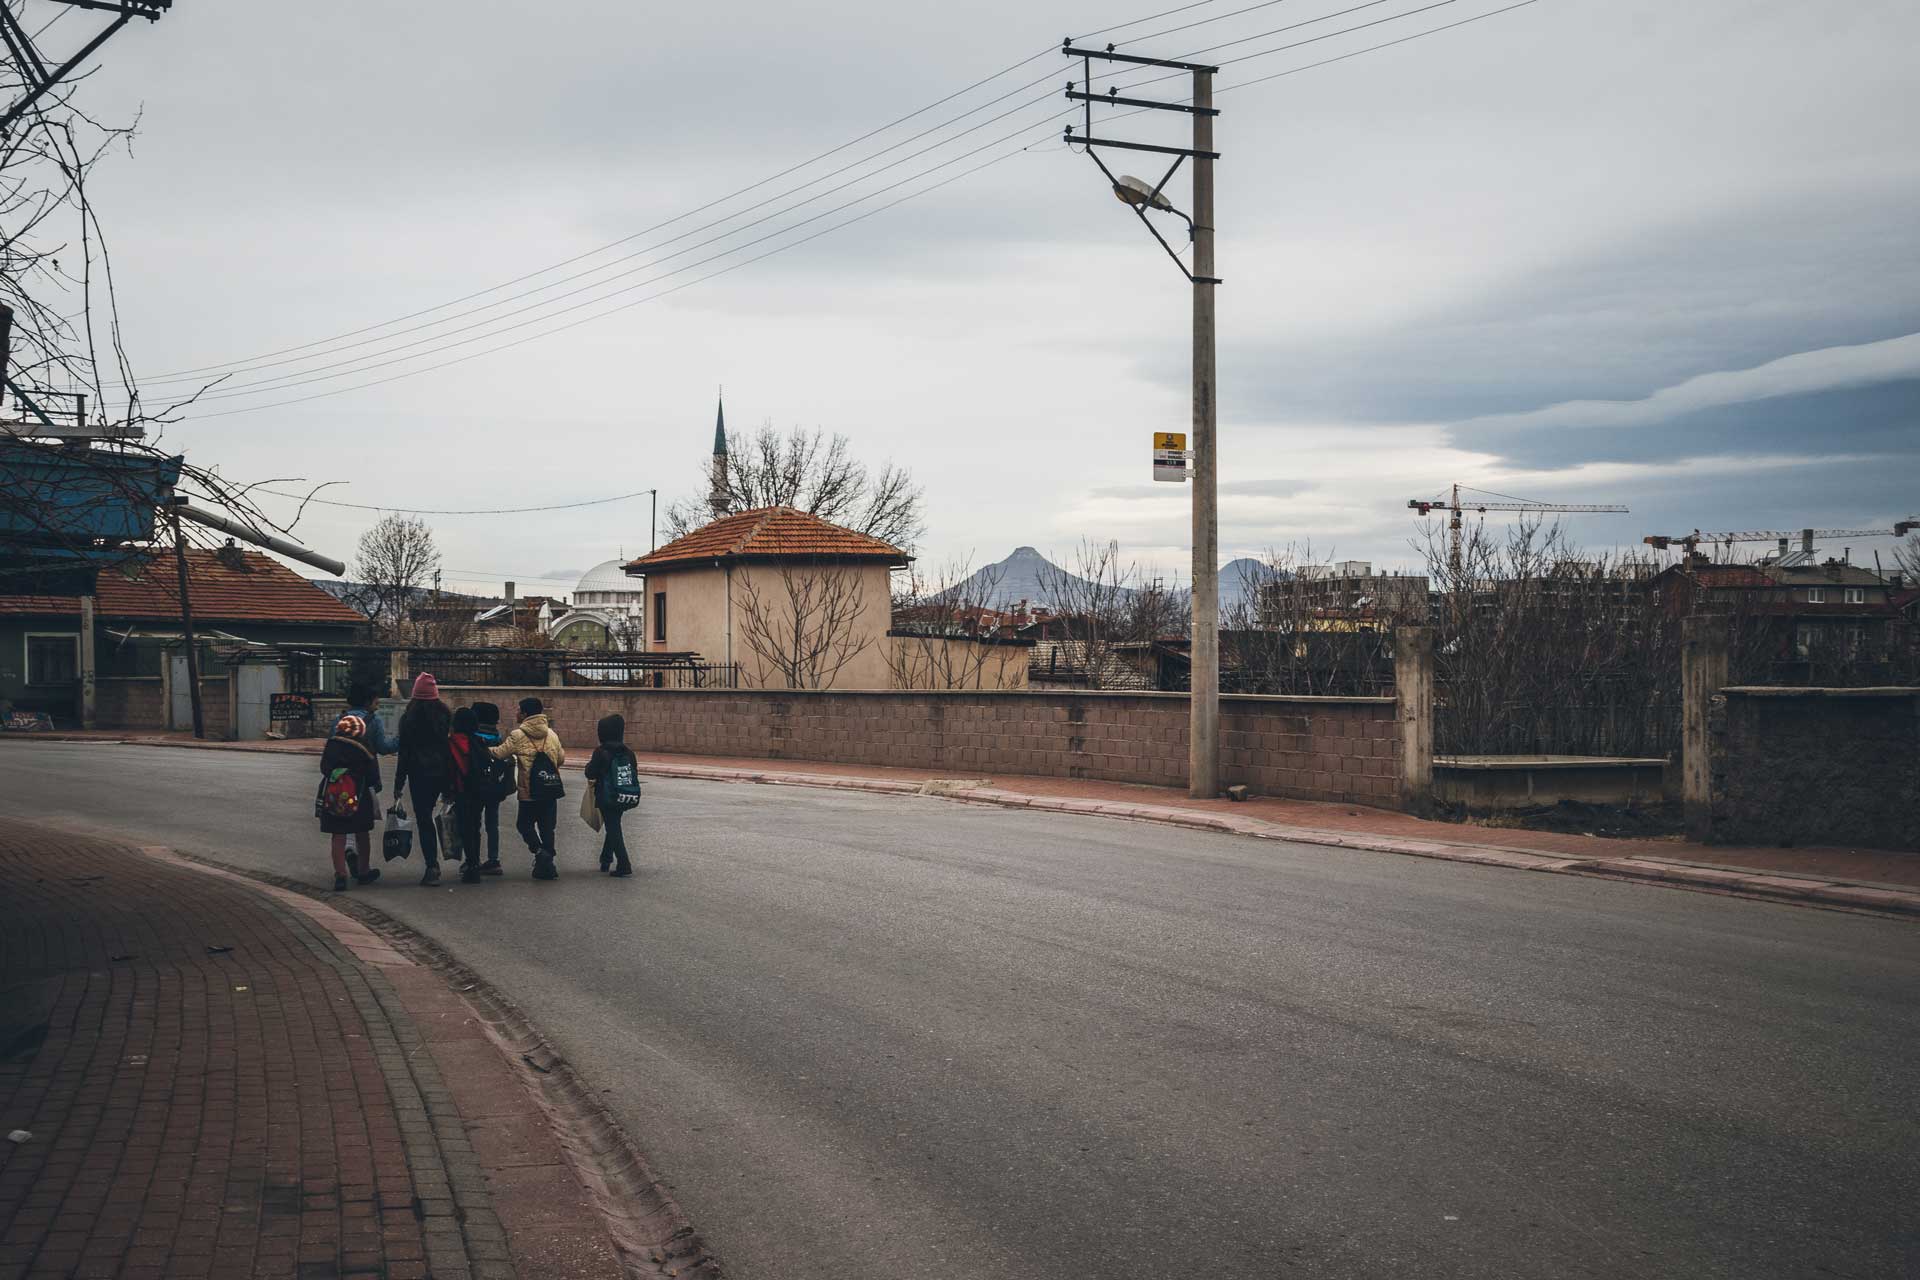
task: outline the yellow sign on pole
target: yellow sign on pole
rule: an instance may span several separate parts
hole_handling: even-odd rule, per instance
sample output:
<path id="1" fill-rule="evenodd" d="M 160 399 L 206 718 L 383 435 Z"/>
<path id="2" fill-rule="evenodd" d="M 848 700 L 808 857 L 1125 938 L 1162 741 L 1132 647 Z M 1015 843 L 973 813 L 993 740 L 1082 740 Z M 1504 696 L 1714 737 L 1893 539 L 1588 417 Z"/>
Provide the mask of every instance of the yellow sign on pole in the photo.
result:
<path id="1" fill-rule="evenodd" d="M 1185 433 L 1167 432 L 1155 432 L 1153 447 L 1157 450 L 1182 450 L 1186 448 L 1187 437 Z"/>

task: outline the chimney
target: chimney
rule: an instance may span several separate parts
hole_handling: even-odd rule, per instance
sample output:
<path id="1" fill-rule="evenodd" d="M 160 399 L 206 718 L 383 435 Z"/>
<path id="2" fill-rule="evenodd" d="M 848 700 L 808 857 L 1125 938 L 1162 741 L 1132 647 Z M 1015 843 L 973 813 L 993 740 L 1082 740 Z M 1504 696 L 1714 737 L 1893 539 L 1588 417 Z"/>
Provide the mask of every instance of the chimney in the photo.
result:
<path id="1" fill-rule="evenodd" d="M 1802 540 L 1802 550 L 1810 555 L 1814 551 L 1814 534 L 1812 528 L 1802 530 L 1801 536 Z"/>
<path id="2" fill-rule="evenodd" d="M 1788 554 L 1790 543 L 1789 537 L 1781 537 L 1778 541 L 1778 554 L 1780 558 L 1784 558 Z"/>
<path id="3" fill-rule="evenodd" d="M 515 605 L 516 599 L 516 584 L 512 581 L 507 581 L 504 585 L 504 591 L 506 602 L 509 606 Z"/>

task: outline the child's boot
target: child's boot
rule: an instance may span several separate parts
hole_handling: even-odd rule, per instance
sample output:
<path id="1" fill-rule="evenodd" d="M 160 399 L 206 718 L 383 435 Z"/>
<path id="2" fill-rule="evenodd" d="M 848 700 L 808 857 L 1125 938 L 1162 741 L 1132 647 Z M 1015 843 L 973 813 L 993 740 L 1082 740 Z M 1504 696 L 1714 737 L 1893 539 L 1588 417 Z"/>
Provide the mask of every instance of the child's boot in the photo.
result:
<path id="1" fill-rule="evenodd" d="M 627 854 L 622 850 L 617 856 L 611 875 L 616 878 L 624 878 L 632 875 L 633 871 Z"/>

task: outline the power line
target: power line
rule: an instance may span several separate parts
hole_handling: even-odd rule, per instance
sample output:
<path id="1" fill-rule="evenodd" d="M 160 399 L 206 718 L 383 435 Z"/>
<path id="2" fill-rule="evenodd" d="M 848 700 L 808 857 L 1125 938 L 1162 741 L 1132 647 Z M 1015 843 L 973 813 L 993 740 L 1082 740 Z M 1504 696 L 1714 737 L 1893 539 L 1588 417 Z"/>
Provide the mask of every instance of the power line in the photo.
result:
<path id="1" fill-rule="evenodd" d="M 679 291 L 784 252 L 871 217 L 1031 150 L 1043 142 L 1054 140 L 1050 132 L 1024 146 L 804 237 L 683 283 L 541 332 L 435 364 L 382 378 L 281 401 L 196 416 L 196 420 L 230 416 L 301 403 L 396 381 L 462 363 L 561 332 Z"/>
<path id="2" fill-rule="evenodd" d="M 1196 27 L 1227 20 L 1252 12 L 1272 7 L 1289 0 L 1261 0 L 1261 2 L 1226 13 L 1167 28 L 1140 36 L 1132 37 L 1118 43 L 1115 47 L 1123 47 L 1144 41 L 1158 38 Z"/>
<path id="3" fill-rule="evenodd" d="M 901 203 L 949 184 L 980 170 L 1002 161 L 1031 148 L 1029 146 L 987 162 L 930 186 L 918 192 L 914 192 L 898 199 L 821 230 L 810 235 L 760 254 L 672 287 L 619 305 L 548 330 L 534 334 L 447 361 L 383 378 L 317 393 L 287 400 L 210 414 L 194 415 L 198 417 L 210 418 L 257 411 L 261 409 L 280 407 L 292 404 L 302 403 L 332 395 L 379 385 L 447 367 L 489 354 L 570 329 L 591 321 L 673 293 L 748 265 L 792 248 L 798 247 L 833 231 L 852 224 L 896 206 Z M 1237 88 L 1243 88 L 1307 70 L 1352 58 L 1368 52 L 1391 47 L 1457 27 L 1514 10 L 1537 2 L 1537 0 L 1519 0 L 1519 2 L 1454 22 L 1423 30 L 1397 39 L 1344 54 L 1315 63 L 1305 65 L 1237 84 L 1222 87 L 1218 92 L 1227 92 Z M 846 209 L 913 180 L 914 177 L 924 176 L 968 157 L 995 144 L 989 143 L 979 148 L 932 167 L 886 187 L 854 200 L 802 222 L 762 237 L 745 245 L 737 246 L 733 249 L 729 250 L 667 273 L 668 276 L 687 270 L 693 269 L 708 262 L 715 261 L 729 254 L 787 233 L 818 219 Z M 1270 49 L 1257 51 L 1228 61 L 1232 62 L 1241 62 L 1269 56 L 1314 43 L 1378 25 L 1384 22 L 1412 16 L 1455 2 L 1455 0 L 1438 0 L 1436 2 L 1386 18 L 1359 24 L 1307 40 L 1295 42 Z M 1311 21 L 1320 21 L 1362 8 L 1370 7 L 1382 0 L 1368 0 L 1368 3 L 1356 6 L 1352 9 L 1339 11 Z M 616 296 L 620 293 L 628 292 L 632 288 L 639 288 L 654 281 L 649 281 L 614 292 L 594 301 L 601 301 L 608 297 Z M 351 376 L 352 372 L 370 371 L 371 368 L 384 367 L 380 365 L 371 365 L 333 376 Z M 264 394 L 268 391 L 251 392 L 236 388 L 228 394 L 236 397 L 245 394 Z M 293 386 L 302 384 L 295 382 L 283 382 L 281 386 L 267 388 L 267 390 L 289 389 Z M 399 363 L 405 360 L 418 357 L 404 357 L 383 363 L 387 364 Z M 481 341 L 496 334 L 488 334 L 478 338 L 465 341 Z M 1289 30 L 1306 23 L 1301 23 L 1277 30 Z M 1069 111 L 1055 114 L 1051 119 L 1058 119 Z M 527 323 L 539 323 L 537 320 L 510 327 L 515 328 L 523 327 Z M 450 344 L 446 349 L 466 344 L 466 342 Z M 1140 84 L 1153 83 L 1153 80 L 1134 82 Z M 322 378 L 310 379 L 314 381 L 323 381 L 328 379 Z M 424 352 L 420 355 L 436 354 L 434 352 Z M 1227 44 L 1242 43 L 1245 41 L 1234 41 Z M 1227 45 L 1220 45 L 1213 48 L 1227 47 Z M 584 303 L 579 306 L 591 305 L 591 303 Z M 1165 79 L 1171 77 L 1159 77 L 1155 79 Z M 496 332 L 505 332 L 509 330 L 501 330 Z M 1272 31 L 1262 34 L 1273 34 Z M 551 315 L 542 319 L 550 319 Z M 578 308 L 565 309 L 570 311 Z M 1012 111 L 1002 114 L 1012 114 Z"/>
<path id="4" fill-rule="evenodd" d="M 396 355 L 384 360 L 340 362 L 346 367 L 331 373 L 321 371 L 329 366 L 214 392 L 199 398 L 200 402 L 229 400 L 276 392 L 366 372 L 453 350 L 576 312 L 717 261 L 744 250 L 788 234 L 821 219 L 846 210 L 918 179 L 960 162 L 1042 125 L 1072 114 L 1069 108 L 1027 123 L 986 143 L 836 206 L 703 258 L 546 314 L 495 328 L 490 332 L 449 342 L 412 355 Z M 1053 99 L 1051 93 L 1018 109 Z M 590 319 L 622 309 L 616 307 L 585 318 Z M 438 339 L 425 339 L 406 346 L 418 346 Z M 533 311 L 541 308 L 529 307 L 522 311 Z"/>
<path id="5" fill-rule="evenodd" d="M 223 369 L 328 344 L 414 319 L 514 286 L 580 262 L 704 212 L 810 166 L 887 131 L 1056 51 L 1051 45 L 965 87 L 843 143 L 711 201 L 603 245 L 495 285 L 392 319 L 316 340 L 249 357 L 157 375 L 156 382 L 215 372 Z"/>
<path id="6" fill-rule="evenodd" d="M 1302 72 L 1326 66 L 1368 53 L 1392 47 L 1509 12 L 1538 2 L 1538 0 L 1519 0 L 1509 5 L 1378 44 L 1229 86 L 1219 92 L 1249 87 Z"/>
<path id="7" fill-rule="evenodd" d="M 316 347 L 326 347 L 338 342 L 426 316 L 523 283 L 593 257 L 690 217 L 718 206 L 842 152 L 920 116 L 1055 52 L 1054 46 L 1048 46 L 944 96 L 858 136 L 728 194 L 598 247 L 494 285 L 433 306 L 405 314 L 399 317 L 327 337 L 270 351 L 253 356 L 155 375 L 149 383 L 192 380 L 198 375 L 206 375 L 240 366 L 260 366 L 258 362 Z M 1134 19 L 1090 33 L 1085 38 L 1122 29 L 1205 6 L 1217 0 L 1196 0 L 1191 3 Z M 801 189 L 866 161 L 862 159 L 795 189 Z M 962 119 L 994 103 L 988 102 L 955 119 Z M 997 102 L 1012 94 L 1016 89 L 992 101 Z M 884 150 L 866 158 L 872 159 L 885 154 Z M 740 215 L 736 213 L 719 220 L 724 221 Z M 1024 88 L 1042 81 L 1036 79 Z M 1051 74 L 1041 79 L 1052 79 Z"/>
<path id="8" fill-rule="evenodd" d="M 376 504 L 365 504 L 315 497 L 263 488 L 252 488 L 247 493 L 259 493 L 316 505 L 400 514 L 453 516 L 522 514 L 569 510 L 621 502 L 656 493 L 652 489 L 569 503 L 515 508 L 475 509 L 425 509 Z"/>
<path id="9" fill-rule="evenodd" d="M 432 328 L 548 291 L 589 276 L 601 276 L 594 282 L 462 327 L 338 362 L 227 388 L 202 399 L 226 399 L 244 387 L 258 387 L 290 377 L 359 363 L 363 359 L 424 344 L 536 310 L 638 272 L 660 260 L 609 275 L 602 274 L 619 265 L 732 221 L 838 175 L 867 164 L 896 149 L 958 123 L 1026 89 L 1058 78 L 1053 72 L 1019 86 L 960 115 L 762 201 L 603 264 L 447 317 L 307 355 L 234 367 L 224 377 L 291 364 L 301 364 L 362 346 L 385 344 L 406 334 Z M 670 259 L 719 241 L 848 188 L 951 143 L 1026 108 L 1054 99 L 1048 92 L 835 187 L 822 191 L 665 256 Z M 198 378 L 164 377 L 145 380 L 145 386 L 202 381 Z"/>
<path id="10" fill-rule="evenodd" d="M 285 389 L 289 387 L 325 380 L 324 371 L 332 369 L 345 369 L 348 373 L 332 376 L 345 376 L 356 371 L 362 371 L 398 362 L 393 359 L 370 364 L 364 362 L 379 357 L 440 341 L 456 334 L 497 325 L 516 316 L 542 310 L 569 297 L 588 292 L 593 289 L 636 274 L 650 267 L 730 238 L 754 227 L 769 221 L 785 213 L 791 212 L 826 197 L 854 186 L 858 184 L 948 145 L 1019 112 L 1040 104 L 1053 101 L 1054 97 L 1053 93 L 1047 92 L 1019 104 L 968 128 L 959 133 L 892 161 L 866 174 L 848 181 L 837 186 L 814 194 L 794 203 L 773 211 L 759 218 L 715 235 L 667 255 L 661 258 L 604 278 L 592 284 L 586 285 L 501 314 L 454 329 L 405 343 L 326 365 L 320 365 L 305 369 L 291 371 L 286 374 L 269 376 L 257 382 L 238 384 L 210 392 L 198 399 L 205 400 L 221 400 L 235 398 L 245 395 L 262 393 L 263 389 L 268 391 Z M 713 260 L 717 257 L 763 242 L 769 236 L 763 236 L 756 239 L 723 251 L 719 254 L 671 270 L 663 274 L 601 294 L 597 297 L 590 298 L 572 307 L 566 307 L 543 316 L 539 316 L 518 325 L 507 325 L 494 329 L 492 334 L 481 334 L 476 338 L 464 340 L 468 342 L 482 340 L 486 338 L 547 319 L 570 312 L 645 286 Z M 894 183 L 816 216 L 825 216 L 865 199 L 869 199 L 901 184 Z M 804 225 L 815 219 L 808 219 L 768 234 L 775 236 Z M 947 160 L 944 164 L 956 163 L 984 148 L 978 148 Z M 426 355 L 458 346 L 463 343 L 449 343 L 420 354 Z M 318 353 L 314 356 L 303 357 L 290 361 L 282 361 L 274 363 L 301 363 L 327 353 Z M 902 181 L 911 181 L 913 177 L 936 171 L 943 165 L 935 165 Z M 684 239 L 686 235 L 694 234 L 705 228 L 696 228 L 674 239 Z M 446 321 L 437 321 L 416 328 L 431 328 Z M 805 185 L 783 194 L 790 195 L 810 184 Z M 712 226 L 729 219 L 722 219 L 706 225 Z M 1057 78 L 1050 75 L 1042 79 L 1051 80 Z M 396 338 L 402 334 L 397 333 L 387 336 Z M 387 338 L 368 341 L 386 342 Z M 995 142 L 990 142 L 984 146 L 993 146 Z M 595 273 L 605 268 L 595 268 Z M 673 239 L 664 243 L 672 244 Z M 401 357 L 401 360 L 414 357 Z M 551 284 L 542 288 L 551 288 Z M 544 290 L 533 290 L 537 293 Z M 258 366 L 263 369 L 269 366 Z M 501 305 L 497 303 L 488 306 Z M 489 309 L 484 307 L 477 310 Z M 1026 85 L 1021 88 L 1032 87 Z M 594 274 L 590 272 L 581 274 Z M 947 127 L 943 125 L 937 128 Z"/>

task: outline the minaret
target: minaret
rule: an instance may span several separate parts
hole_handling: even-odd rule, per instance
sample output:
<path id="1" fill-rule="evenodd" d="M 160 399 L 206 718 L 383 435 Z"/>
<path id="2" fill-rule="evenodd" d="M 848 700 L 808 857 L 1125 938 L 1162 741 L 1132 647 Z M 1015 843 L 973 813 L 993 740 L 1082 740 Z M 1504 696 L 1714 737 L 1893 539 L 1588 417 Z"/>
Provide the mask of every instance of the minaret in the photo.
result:
<path id="1" fill-rule="evenodd" d="M 716 423 L 711 464 L 709 505 L 715 519 L 727 515 L 732 507 L 727 474 L 727 442 L 724 423 L 724 404 L 722 399 L 717 402 Z"/>

